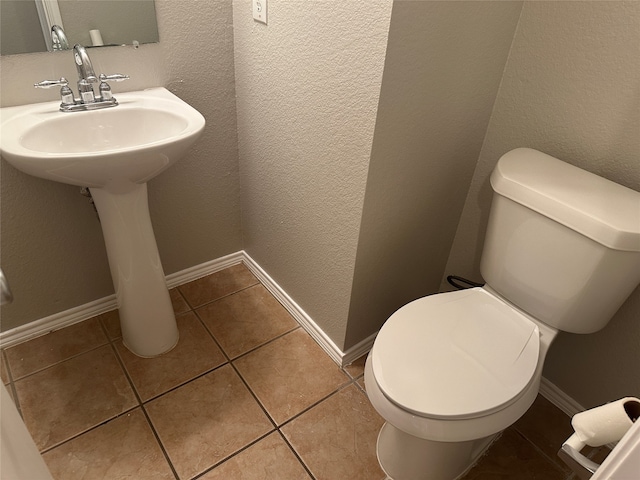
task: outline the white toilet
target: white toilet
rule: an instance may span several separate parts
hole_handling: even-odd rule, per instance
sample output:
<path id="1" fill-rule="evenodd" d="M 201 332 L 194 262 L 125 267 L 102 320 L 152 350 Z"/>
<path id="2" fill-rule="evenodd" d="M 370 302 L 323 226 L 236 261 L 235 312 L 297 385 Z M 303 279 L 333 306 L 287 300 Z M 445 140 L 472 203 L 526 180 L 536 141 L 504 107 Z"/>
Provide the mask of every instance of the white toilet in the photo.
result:
<path id="1" fill-rule="evenodd" d="M 468 471 L 498 433 L 514 423 L 532 404 L 538 392 L 545 356 L 558 331 L 589 334 L 603 328 L 640 281 L 640 193 L 614 183 L 532 149 L 520 148 L 507 153 L 498 162 L 490 179 L 494 194 L 480 270 L 487 284 L 482 287 L 428 296 L 411 302 L 394 313 L 382 327 L 368 357 L 365 370 L 366 391 L 374 407 L 386 421 L 379 435 L 377 449 L 379 463 L 389 478 L 396 480 L 454 480 Z"/>

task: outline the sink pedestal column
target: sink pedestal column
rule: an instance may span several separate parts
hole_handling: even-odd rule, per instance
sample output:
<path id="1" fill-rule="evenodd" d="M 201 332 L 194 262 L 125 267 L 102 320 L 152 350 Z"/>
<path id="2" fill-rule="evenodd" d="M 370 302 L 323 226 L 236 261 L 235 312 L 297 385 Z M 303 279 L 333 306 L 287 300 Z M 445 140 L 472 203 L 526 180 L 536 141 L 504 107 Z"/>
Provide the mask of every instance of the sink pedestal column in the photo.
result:
<path id="1" fill-rule="evenodd" d="M 99 214 L 118 305 L 124 345 L 135 354 L 142 357 L 153 357 L 171 350 L 178 342 L 178 331 L 172 306 L 152 227 L 149 213 L 146 183 L 140 184 L 127 183 L 115 189 L 89 188 Z"/>

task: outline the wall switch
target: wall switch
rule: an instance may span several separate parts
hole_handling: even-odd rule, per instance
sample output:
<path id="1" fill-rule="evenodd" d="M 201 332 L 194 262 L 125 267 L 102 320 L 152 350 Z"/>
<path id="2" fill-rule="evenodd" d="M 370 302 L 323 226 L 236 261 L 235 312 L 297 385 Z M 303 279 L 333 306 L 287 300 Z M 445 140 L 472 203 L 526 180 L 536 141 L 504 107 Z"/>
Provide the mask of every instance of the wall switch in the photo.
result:
<path id="1" fill-rule="evenodd" d="M 262 23 L 267 24 L 267 0 L 252 0 L 253 10 L 253 18 L 254 20 Z"/>

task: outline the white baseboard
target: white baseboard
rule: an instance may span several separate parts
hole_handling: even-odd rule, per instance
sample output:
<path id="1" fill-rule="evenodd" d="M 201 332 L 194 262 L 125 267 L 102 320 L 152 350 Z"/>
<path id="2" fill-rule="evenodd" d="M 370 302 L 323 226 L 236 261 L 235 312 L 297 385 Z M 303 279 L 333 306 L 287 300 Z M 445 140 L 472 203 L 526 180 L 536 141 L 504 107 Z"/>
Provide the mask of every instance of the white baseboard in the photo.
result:
<path id="1" fill-rule="evenodd" d="M 346 350 L 343 355 L 342 366 L 350 365 L 353 362 L 370 351 L 372 347 L 378 332 L 376 332 L 352 347 Z"/>
<path id="2" fill-rule="evenodd" d="M 343 366 L 348 364 L 370 349 L 374 337 L 359 343 L 345 354 L 336 345 L 299 305 L 244 251 L 240 251 L 166 276 L 167 288 L 174 288 L 237 264 L 244 263 L 247 267 L 264 285 L 338 365 Z M 22 326 L 0 333 L 0 347 L 5 348 L 88 319 L 117 308 L 115 294 L 35 321 Z"/>
<path id="3" fill-rule="evenodd" d="M 290 313 L 302 327 L 339 366 L 347 366 L 370 350 L 377 334 L 375 333 L 343 352 L 298 304 L 243 250 L 169 275 L 165 278 L 170 289 L 243 262 L 247 267 Z M 117 308 L 115 294 L 35 321 L 22 326 L 0 333 L 0 347 L 5 348 L 88 319 Z M 586 409 L 550 381 L 543 377 L 540 386 L 540 394 L 568 415 L 572 416 Z"/>
<path id="4" fill-rule="evenodd" d="M 200 264 L 166 276 L 167 285 L 170 289 L 198 279 L 242 262 L 244 258 L 244 251 L 239 251 L 211 261 Z"/>
<path id="5" fill-rule="evenodd" d="M 72 325 L 117 308 L 117 304 L 115 294 L 40 319 L 4 332 L 0 333 L 0 347 L 5 348 L 68 326 Z M 173 288 L 240 263 L 243 261 L 244 252 L 240 251 L 166 276 L 167 288 Z"/>
<path id="6" fill-rule="evenodd" d="M 0 347 L 5 348 L 71 325 L 80 322 L 109 311 L 114 310 L 117 306 L 115 294 L 112 295 L 43 318 L 12 329 L 5 332 L 0 333 Z"/>
<path id="7" fill-rule="evenodd" d="M 244 251 L 243 250 L 243 261 L 247 267 L 260 281 L 281 304 L 285 307 L 301 326 L 338 365 L 342 366 L 345 355 L 301 307 Z"/>
<path id="8" fill-rule="evenodd" d="M 572 416 L 587 409 L 580 404 L 545 377 L 542 377 L 539 389 L 539 393 L 557 407 L 569 416 Z"/>

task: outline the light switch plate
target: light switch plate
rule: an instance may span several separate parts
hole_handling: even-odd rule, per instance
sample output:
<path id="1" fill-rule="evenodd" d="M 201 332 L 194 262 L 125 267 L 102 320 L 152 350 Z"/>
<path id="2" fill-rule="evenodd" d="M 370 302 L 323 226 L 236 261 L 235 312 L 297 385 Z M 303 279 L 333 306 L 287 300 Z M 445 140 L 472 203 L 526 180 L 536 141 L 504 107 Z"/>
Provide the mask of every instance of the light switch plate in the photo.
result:
<path id="1" fill-rule="evenodd" d="M 252 0 L 253 10 L 253 18 L 254 20 L 262 23 L 267 24 L 267 13 L 268 9 L 267 4 L 267 0 Z"/>

